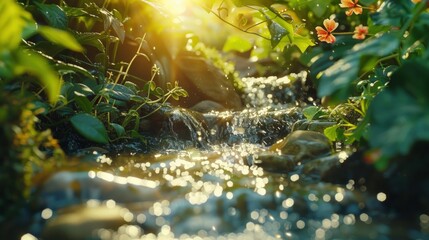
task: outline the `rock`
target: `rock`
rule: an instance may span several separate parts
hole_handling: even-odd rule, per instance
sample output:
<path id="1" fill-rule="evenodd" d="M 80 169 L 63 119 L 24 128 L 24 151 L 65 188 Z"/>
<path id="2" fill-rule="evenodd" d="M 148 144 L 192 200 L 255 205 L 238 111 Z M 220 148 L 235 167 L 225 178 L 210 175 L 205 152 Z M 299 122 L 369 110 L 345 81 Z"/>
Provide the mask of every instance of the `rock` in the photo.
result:
<path id="1" fill-rule="evenodd" d="M 311 160 L 324 155 L 331 154 L 331 146 L 329 140 L 322 134 L 317 132 L 299 130 L 291 133 L 283 139 L 277 142 L 267 149 L 269 150 L 256 155 L 252 163 L 263 168 L 268 171 L 277 172 L 288 172 L 293 171 L 298 164 L 306 160 Z"/>
<path id="2" fill-rule="evenodd" d="M 222 111 L 226 110 L 226 108 L 220 104 L 216 102 L 209 100 L 204 100 L 200 102 L 191 107 L 190 110 L 196 111 L 198 112 L 205 113 L 213 111 Z"/>
<path id="3" fill-rule="evenodd" d="M 320 176 L 325 176 L 327 172 L 331 171 L 332 168 L 336 167 L 342 163 L 348 155 L 344 152 L 337 153 L 339 154 L 325 156 L 315 159 L 304 164 L 302 168 L 302 173 L 309 175 L 315 176 L 320 179 L 322 177 Z"/>
<path id="4" fill-rule="evenodd" d="M 253 161 L 253 164 L 263 168 L 265 170 L 273 172 L 287 172 L 292 171 L 295 167 L 296 165 L 293 159 L 293 156 L 289 155 L 282 155 L 275 152 L 274 152 L 268 151 L 270 152 L 262 152 L 257 155 Z"/>
<path id="5" fill-rule="evenodd" d="M 85 205 L 81 205 L 65 208 L 58 212 L 57 216 L 50 219 L 47 223 L 42 234 L 43 239 L 50 240 L 55 240 L 59 239 L 68 240 L 93 239 L 99 239 L 97 232 L 98 229 L 111 229 L 115 230 L 122 225 L 128 223 L 124 218 L 125 213 L 129 210 L 116 206 L 108 206 L 104 205 L 92 206 Z"/>
<path id="6" fill-rule="evenodd" d="M 304 120 L 299 120 L 293 124 L 292 129 L 292 131 L 301 130 L 305 130 L 314 131 L 318 132 L 323 133 L 325 128 L 332 126 L 336 124 L 336 122 L 330 122 L 313 120 L 309 121 L 311 120 L 302 119 Z"/>
<path id="7" fill-rule="evenodd" d="M 178 81 L 179 85 L 188 92 L 189 96 L 185 98 L 181 98 L 177 101 L 173 103 L 183 107 L 190 107 L 204 100 L 209 100 L 217 103 L 227 109 L 234 110 L 239 110 L 243 108 L 240 96 L 235 90 L 232 79 L 228 79 L 222 71 L 216 67 L 206 59 L 191 52 L 181 52 L 175 61 L 176 64 L 174 80 Z"/>
<path id="8" fill-rule="evenodd" d="M 268 151 L 276 152 L 283 155 L 292 155 L 295 163 L 301 162 L 301 161 L 309 159 L 313 159 L 318 156 L 330 154 L 332 151 L 331 143 L 327 137 L 319 132 L 311 131 L 298 130 L 291 133 L 283 139 L 277 142 L 270 147 Z"/>
<path id="9" fill-rule="evenodd" d="M 130 177 L 121 177 L 105 172 L 99 171 L 79 172 L 61 171 L 50 177 L 43 185 L 41 193 L 41 202 L 53 209 L 61 208 L 84 201 L 91 199 L 105 200 L 112 199 L 119 203 L 141 202 L 148 201 L 155 201 L 160 198 L 157 187 L 158 183 L 154 181 Z"/>

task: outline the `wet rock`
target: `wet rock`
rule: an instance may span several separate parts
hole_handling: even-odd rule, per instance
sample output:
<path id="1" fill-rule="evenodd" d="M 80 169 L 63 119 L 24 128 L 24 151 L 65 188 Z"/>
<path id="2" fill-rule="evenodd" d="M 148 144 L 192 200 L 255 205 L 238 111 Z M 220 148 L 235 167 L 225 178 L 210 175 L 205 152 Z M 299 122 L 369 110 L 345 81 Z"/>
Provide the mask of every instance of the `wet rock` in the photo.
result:
<path id="1" fill-rule="evenodd" d="M 103 205 L 89 206 L 86 204 L 61 209 L 56 216 L 52 218 L 47 222 L 42 235 L 43 239 L 50 240 L 56 240 L 60 239 L 67 240 L 96 239 L 100 239 L 97 233 L 99 229 L 116 229 L 120 226 L 127 223 L 127 222 L 124 218 L 128 212 L 128 210 L 118 206 L 109 206 Z"/>
<path id="2" fill-rule="evenodd" d="M 335 167 L 339 165 L 343 162 L 344 162 L 348 155 L 348 154 L 344 152 L 340 152 L 340 153 L 333 155 L 324 156 L 305 163 L 302 167 L 302 173 L 309 175 L 314 176 L 320 179 L 321 176 L 324 176 Z"/>
<path id="3" fill-rule="evenodd" d="M 204 100 L 200 102 L 191 107 L 190 110 L 196 111 L 198 112 L 205 113 L 213 111 L 225 111 L 226 109 L 225 107 L 218 103 L 213 101 L 208 100 Z"/>
<path id="4" fill-rule="evenodd" d="M 320 156 L 331 154 L 331 146 L 329 141 L 323 134 L 316 132 L 299 130 L 289 134 L 288 136 L 269 147 L 267 151 L 261 152 L 250 158 L 254 158 L 247 161 L 263 168 L 268 171 L 275 172 L 289 172 L 294 170 L 296 166 L 300 165 L 301 162 L 318 158 Z M 305 169 L 310 172 L 313 167 L 309 166 Z"/>
<path id="5" fill-rule="evenodd" d="M 52 175 L 43 185 L 41 193 L 41 202 L 53 209 L 57 209 L 92 199 L 104 200 L 113 199 L 117 202 L 124 203 L 134 202 L 155 201 L 159 199 L 159 194 L 157 189 L 158 183 L 154 181 L 129 177 L 121 177 L 105 172 L 97 172 L 93 171 L 87 172 L 75 172 L 63 171 Z"/>
<path id="6" fill-rule="evenodd" d="M 311 131 L 298 130 L 291 133 L 288 136 L 272 145 L 269 149 L 269 151 L 276 152 L 283 155 L 292 155 L 295 163 L 301 162 L 301 161 L 309 159 L 313 159 L 318 156 L 330 154 L 332 151 L 331 143 L 327 137 L 319 132 Z"/>
<path id="7" fill-rule="evenodd" d="M 262 152 L 257 155 L 253 161 L 253 164 L 263 168 L 265 170 L 273 172 L 288 172 L 294 170 L 294 169 L 296 165 L 294 161 L 293 156 L 289 155 L 282 155 L 275 152 Z"/>
<path id="8" fill-rule="evenodd" d="M 336 124 L 336 122 L 319 121 L 315 120 L 310 121 L 305 119 L 301 120 L 299 120 L 293 124 L 292 129 L 292 131 L 301 130 L 305 130 L 314 131 L 318 132 L 323 133 L 324 129 L 325 129 Z"/>
<path id="9" fill-rule="evenodd" d="M 204 114 L 210 134 L 211 142 L 225 142 L 231 145 L 244 142 L 262 144 L 266 146 L 273 144 L 276 140 L 284 137 L 289 134 L 293 122 L 303 117 L 298 108 L 279 109 L 270 108 L 254 109 L 249 109 L 239 112 L 223 112 L 217 113 L 213 112 Z"/>
<path id="10" fill-rule="evenodd" d="M 223 72 L 206 59 L 191 52 L 186 52 L 186 51 L 179 54 L 175 62 L 177 65 L 177 72 L 176 80 L 179 81 L 179 85 L 185 89 L 188 92 L 189 96 L 185 98 L 181 98 L 178 102 L 173 103 L 183 107 L 190 107 L 204 100 L 209 100 L 217 103 L 227 109 L 234 110 L 238 110 L 242 108 L 242 104 L 240 96 L 235 90 L 232 80 L 227 78 Z"/>

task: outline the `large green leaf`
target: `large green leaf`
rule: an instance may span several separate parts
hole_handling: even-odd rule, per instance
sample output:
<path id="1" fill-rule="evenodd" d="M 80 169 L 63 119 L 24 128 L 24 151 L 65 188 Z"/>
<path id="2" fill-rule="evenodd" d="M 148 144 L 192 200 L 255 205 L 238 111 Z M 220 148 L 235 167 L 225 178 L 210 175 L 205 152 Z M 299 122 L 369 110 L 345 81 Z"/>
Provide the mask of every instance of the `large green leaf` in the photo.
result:
<path id="1" fill-rule="evenodd" d="M 411 16 L 411 11 L 415 4 L 412 3 L 412 1 L 385 0 L 381 5 L 377 11 L 377 12 L 372 14 L 371 17 L 375 24 L 380 25 L 401 27 Z"/>
<path id="2" fill-rule="evenodd" d="M 58 98 L 61 86 L 61 82 L 57 74 L 51 67 L 46 59 L 37 53 L 30 51 L 19 50 L 16 54 L 16 61 L 13 67 L 16 74 L 20 75 L 23 74 L 28 74 L 36 76 L 42 86 L 47 94 L 48 98 L 51 103 L 54 103 Z"/>
<path id="3" fill-rule="evenodd" d="M 0 53 L 5 50 L 8 50 L 17 48 L 21 40 L 21 35 L 23 32 L 25 27 L 30 23 L 34 23 L 31 14 L 26 11 L 14 0 L 0 0 L 0 27 L 1 31 L 0 38 Z"/>
<path id="4" fill-rule="evenodd" d="M 313 41 L 308 37 L 306 37 L 299 35 L 295 34 L 293 40 L 293 44 L 297 46 L 303 54 L 307 49 L 308 47 L 313 46 L 315 45 Z"/>
<path id="5" fill-rule="evenodd" d="M 107 131 L 104 125 L 99 119 L 92 115 L 85 113 L 77 114 L 70 118 L 71 125 L 77 130 L 77 132 L 81 135 L 87 139 L 94 142 L 99 143 L 105 144 L 109 142 Z"/>
<path id="6" fill-rule="evenodd" d="M 111 27 L 113 29 L 117 36 L 120 40 L 122 43 L 125 39 L 125 30 L 123 25 L 111 12 L 106 9 L 102 8 L 104 9 L 99 9 L 99 11 L 102 15 L 104 23 L 104 29 L 107 30 Z"/>
<path id="7" fill-rule="evenodd" d="M 82 47 L 71 34 L 65 31 L 58 29 L 46 26 L 40 26 L 38 30 L 39 33 L 48 40 L 53 43 L 64 47 L 74 51 L 80 52 L 84 51 Z"/>
<path id="8" fill-rule="evenodd" d="M 321 97 L 335 94 L 334 97 L 339 100 L 345 100 L 350 95 L 350 91 L 352 87 L 352 82 L 356 80 L 361 69 L 366 67 L 369 62 L 365 63 L 361 61 L 363 57 L 383 57 L 388 55 L 398 49 L 399 41 L 397 37 L 392 34 L 385 34 L 380 36 L 356 45 L 350 50 L 345 52 L 345 57 L 344 57 L 325 70 L 320 80 L 318 91 L 318 95 Z"/>
<path id="9" fill-rule="evenodd" d="M 404 64 L 392 75 L 391 85 L 374 99 L 370 107 L 369 112 L 372 121 L 370 127 L 370 132 L 369 140 L 371 145 L 382 149 L 383 154 L 390 156 L 397 154 L 407 154 L 414 143 L 420 140 L 424 140 L 429 141 L 429 94 L 429 82 L 427 79 L 429 72 L 429 64 L 422 59 L 404 62 Z"/>
<path id="10" fill-rule="evenodd" d="M 135 92 L 129 88 L 123 85 L 117 84 L 107 84 L 106 87 L 106 89 L 110 97 L 114 99 L 124 101 L 129 101 L 134 95 L 135 97 Z"/>
<path id="11" fill-rule="evenodd" d="M 66 14 L 60 6 L 56 4 L 46 4 L 35 2 L 34 2 L 36 7 L 43 16 L 45 20 L 49 23 L 50 26 L 60 29 L 66 29 L 68 25 L 68 19 Z"/>
<path id="12" fill-rule="evenodd" d="M 264 8 L 260 10 L 260 11 L 266 19 L 267 20 L 268 28 L 269 31 L 271 36 L 271 44 L 272 48 L 276 47 L 280 42 L 283 42 L 283 47 L 288 43 L 292 43 L 293 45 L 294 33 L 294 29 L 292 24 L 288 22 L 276 12 L 276 10 L 269 8 Z"/>
<path id="13" fill-rule="evenodd" d="M 103 52 L 105 52 L 105 48 L 101 40 L 102 40 L 106 37 L 103 34 L 94 32 L 90 32 L 86 33 L 80 33 L 75 36 L 78 42 L 82 45 L 87 45 L 95 47 L 98 51 Z"/>
<path id="14" fill-rule="evenodd" d="M 243 6 L 260 6 L 265 7 L 269 6 L 274 3 L 273 2 L 272 0 L 233 0 L 233 2 L 236 6 L 240 7 Z"/>
<path id="15" fill-rule="evenodd" d="M 229 36 L 226 42 L 223 47 L 223 51 L 228 52 L 228 51 L 232 51 L 245 52 L 250 50 L 253 46 L 249 40 L 242 37 L 235 35 Z"/>
<path id="16" fill-rule="evenodd" d="M 324 16 L 326 12 L 330 9 L 331 0 L 320 0 L 316 1 L 307 1 L 307 5 L 315 15 L 320 18 L 320 17 Z"/>
<path id="17" fill-rule="evenodd" d="M 387 90 L 379 94 L 373 101 L 369 111 L 372 120 L 369 132 L 369 141 L 372 146 L 376 148 L 381 148 L 384 155 L 391 156 L 398 154 L 407 154 L 415 141 L 420 140 L 429 140 L 429 110 L 427 106 L 419 104 L 415 98 L 403 90 L 399 89 L 393 90 Z"/>

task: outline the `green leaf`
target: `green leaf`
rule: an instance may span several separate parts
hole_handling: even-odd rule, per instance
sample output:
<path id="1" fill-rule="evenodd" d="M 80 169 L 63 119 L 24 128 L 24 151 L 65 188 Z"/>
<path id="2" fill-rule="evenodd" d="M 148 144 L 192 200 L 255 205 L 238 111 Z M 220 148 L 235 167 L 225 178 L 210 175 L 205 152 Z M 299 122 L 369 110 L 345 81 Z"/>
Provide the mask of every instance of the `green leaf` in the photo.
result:
<path id="1" fill-rule="evenodd" d="M 282 48 L 288 43 L 293 43 L 294 37 L 294 29 L 292 24 L 288 22 L 275 10 L 271 8 L 264 8 L 259 11 L 264 15 L 267 21 L 268 27 L 271 37 L 271 44 L 272 48 L 276 47 L 280 42 L 284 42 Z"/>
<path id="2" fill-rule="evenodd" d="M 304 116 L 305 116 L 307 120 L 313 120 L 313 119 L 320 111 L 319 107 L 313 106 L 309 106 L 309 107 L 304 108 L 302 112 Z"/>
<path id="3" fill-rule="evenodd" d="M 84 33 L 80 33 L 75 35 L 76 40 L 82 45 L 87 45 L 95 47 L 99 51 L 104 53 L 105 52 L 105 48 L 101 40 L 102 40 L 106 37 L 103 34 L 95 32 L 88 32 Z"/>
<path id="4" fill-rule="evenodd" d="M 46 26 L 40 26 L 38 30 L 39 33 L 48 40 L 53 43 L 64 47 L 77 52 L 82 52 L 83 48 L 71 34 L 65 31 L 58 29 Z"/>
<path id="5" fill-rule="evenodd" d="M 339 127 L 339 125 L 335 125 L 328 127 L 324 129 L 324 135 L 331 141 L 336 141 L 338 139 L 337 130 Z"/>
<path id="6" fill-rule="evenodd" d="M 0 38 L 0 52 L 5 50 L 9 50 L 14 49 L 18 47 L 21 41 L 21 37 L 23 33 L 25 28 L 30 24 L 34 22 L 30 13 L 26 11 L 14 0 L 0 0 L 0 27 L 1 31 Z"/>
<path id="7" fill-rule="evenodd" d="M 125 30 L 123 24 L 118 19 L 113 16 L 113 14 L 106 9 L 105 10 L 104 8 L 99 10 L 102 15 L 104 23 L 104 30 L 108 30 L 111 26 L 112 28 L 118 37 L 122 44 L 124 42 L 125 36 Z"/>
<path id="8" fill-rule="evenodd" d="M 273 1 L 269 0 L 233 0 L 233 2 L 237 7 L 248 6 L 259 6 L 266 7 L 271 5 L 272 3 L 273 5 Z"/>
<path id="9" fill-rule="evenodd" d="M 297 46 L 303 54 L 306 51 L 308 47 L 313 46 L 316 44 L 308 37 L 306 37 L 295 34 L 293 40 L 293 44 Z"/>
<path id="10" fill-rule="evenodd" d="M 91 113 L 93 109 L 93 104 L 89 101 L 87 97 L 83 96 L 76 95 L 74 98 L 78 106 L 82 111 L 87 113 Z"/>
<path id="11" fill-rule="evenodd" d="M 312 12 L 313 13 L 319 18 L 324 16 L 326 12 L 326 11 L 330 9 L 331 0 L 319 0 L 317 1 L 308 1 L 307 5 Z"/>
<path id="12" fill-rule="evenodd" d="M 228 51 L 232 51 L 245 52 L 250 50 L 253 46 L 249 40 L 242 37 L 235 35 L 229 36 L 223 47 L 223 51 L 228 52 Z"/>
<path id="13" fill-rule="evenodd" d="M 100 103 L 95 106 L 96 111 L 100 114 L 103 113 L 117 114 L 119 113 L 119 109 L 112 105 L 108 103 Z"/>
<path id="14" fill-rule="evenodd" d="M 62 29 L 66 29 L 68 25 L 68 19 L 65 13 L 59 5 L 55 4 L 44 4 L 36 2 L 34 2 L 37 8 L 44 18 L 49 24 L 51 26 L 55 28 Z"/>
<path id="15" fill-rule="evenodd" d="M 87 86 L 81 83 L 77 83 L 79 84 L 75 84 L 73 87 L 74 92 L 79 94 L 85 97 L 95 94 L 93 90 Z"/>
<path id="16" fill-rule="evenodd" d="M 391 84 L 385 90 L 375 97 L 369 109 L 369 113 L 371 120 L 369 131 L 369 141 L 372 147 L 381 149 L 384 156 L 394 156 L 398 154 L 404 155 L 408 154 L 414 143 L 422 140 L 429 141 L 429 97 L 427 93 L 429 92 L 429 84 L 427 77 L 429 73 L 429 65 L 424 59 L 413 59 L 415 60 L 406 61 L 392 76 Z"/>
<path id="17" fill-rule="evenodd" d="M 396 26 L 401 27 L 411 16 L 411 11 L 415 4 L 412 3 L 412 1 L 385 0 L 378 9 L 376 13 L 371 14 L 371 18 L 376 25 L 383 25 L 391 27 Z"/>
<path id="18" fill-rule="evenodd" d="M 108 84 L 107 83 L 106 88 L 108 91 L 109 96 L 114 99 L 124 101 L 129 101 L 135 94 L 136 93 L 129 88 L 123 85 L 117 84 Z"/>
<path id="19" fill-rule="evenodd" d="M 78 133 L 87 139 L 94 142 L 98 143 L 107 144 L 109 141 L 106 128 L 105 127 L 101 121 L 97 118 L 89 114 L 85 113 L 79 113 L 81 114 L 77 114 L 70 118 L 70 121 L 72 125 L 77 131 Z"/>
<path id="20" fill-rule="evenodd" d="M 420 140 L 429 140 L 429 112 L 426 106 L 419 105 L 415 98 L 412 97 L 401 89 L 390 91 L 385 91 L 379 94 L 374 100 L 370 108 L 370 113 L 373 121 L 370 126 L 370 134 L 369 139 L 371 146 L 381 148 L 383 154 L 389 156 L 393 156 L 397 154 L 407 154 L 415 141 Z"/>
<path id="21" fill-rule="evenodd" d="M 353 48 L 346 52 L 344 57 L 325 70 L 320 80 L 318 91 L 319 97 L 334 95 L 334 98 L 341 101 L 349 97 L 352 86 L 352 82 L 358 78 L 358 74 L 362 67 L 366 67 L 366 65 L 361 66 L 361 59 L 364 57 L 383 57 L 397 50 L 399 45 L 399 41 L 397 37 L 391 34 L 384 34 L 377 38 L 372 39 L 356 45 Z"/>
<path id="22" fill-rule="evenodd" d="M 63 71 L 71 71 L 73 72 L 82 74 L 84 76 L 89 78 L 90 79 L 95 80 L 95 77 L 86 69 L 77 65 L 72 64 L 63 62 L 57 61 L 54 66 L 56 67 L 54 68 L 60 72 Z"/>
<path id="23" fill-rule="evenodd" d="M 125 128 L 122 126 L 116 123 L 110 123 L 109 125 L 114 129 L 118 137 L 124 136 L 125 134 Z"/>
<path id="24" fill-rule="evenodd" d="M 48 98 L 51 103 L 54 103 L 58 98 L 61 86 L 61 82 L 57 74 L 51 67 L 46 59 L 36 52 L 20 50 L 16 54 L 16 62 L 14 66 L 15 72 L 19 75 L 24 74 L 28 74 L 36 76 L 42 86 L 47 94 Z"/>

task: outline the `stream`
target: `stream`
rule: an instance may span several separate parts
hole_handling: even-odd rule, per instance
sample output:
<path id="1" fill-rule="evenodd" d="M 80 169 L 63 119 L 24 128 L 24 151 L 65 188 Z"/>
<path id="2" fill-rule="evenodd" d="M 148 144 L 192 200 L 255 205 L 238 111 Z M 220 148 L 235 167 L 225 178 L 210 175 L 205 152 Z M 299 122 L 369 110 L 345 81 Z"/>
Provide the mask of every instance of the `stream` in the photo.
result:
<path id="1" fill-rule="evenodd" d="M 386 204 L 390 196 L 384 192 L 370 189 L 372 179 L 350 179 L 342 183 L 326 180 L 333 179 L 340 173 L 332 170 L 349 160 L 354 151 L 347 149 L 332 149 L 317 132 L 298 126 L 298 122 L 303 122 L 302 107 L 313 103 L 313 98 L 298 96 L 291 83 L 306 79 L 304 72 L 284 78 L 261 78 L 247 79 L 244 98 L 246 108 L 241 111 L 210 112 L 202 114 L 204 123 L 185 109 L 175 108 L 170 111 L 169 118 L 161 124 L 162 134 L 150 142 L 159 149 L 145 153 L 138 150 L 138 146 L 129 145 L 127 153 L 107 154 L 92 148 L 86 155 L 71 158 L 66 166 L 38 182 L 39 201 L 34 214 L 30 216 L 31 222 L 28 233 L 21 240 L 39 239 L 54 240 L 81 239 L 204 239 L 370 239 L 429 239 L 429 214 L 423 212 L 409 218 L 402 218 Z M 316 129 L 330 123 L 314 123 Z M 291 137 L 293 132 L 297 133 L 297 140 Z"/>

